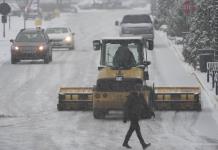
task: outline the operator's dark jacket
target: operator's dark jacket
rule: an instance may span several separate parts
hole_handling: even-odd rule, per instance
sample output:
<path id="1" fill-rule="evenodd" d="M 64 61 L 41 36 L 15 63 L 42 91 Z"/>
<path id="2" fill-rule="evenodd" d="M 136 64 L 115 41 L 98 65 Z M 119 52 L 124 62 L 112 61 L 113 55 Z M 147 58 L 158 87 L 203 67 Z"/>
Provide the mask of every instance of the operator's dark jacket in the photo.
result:
<path id="1" fill-rule="evenodd" d="M 115 54 L 115 55 L 113 59 L 113 65 L 116 67 L 131 67 L 136 65 L 136 62 L 132 52 L 130 51 L 128 47 L 124 46 L 120 46 L 122 47 L 119 47 Z"/>
<path id="2" fill-rule="evenodd" d="M 124 107 L 124 122 L 128 121 L 126 120 L 135 121 L 139 121 L 141 119 L 145 119 L 153 117 L 151 116 L 155 117 L 155 115 L 153 111 L 147 104 L 145 101 L 143 94 L 139 94 L 139 96 L 136 92 L 132 92 L 128 97 Z"/>

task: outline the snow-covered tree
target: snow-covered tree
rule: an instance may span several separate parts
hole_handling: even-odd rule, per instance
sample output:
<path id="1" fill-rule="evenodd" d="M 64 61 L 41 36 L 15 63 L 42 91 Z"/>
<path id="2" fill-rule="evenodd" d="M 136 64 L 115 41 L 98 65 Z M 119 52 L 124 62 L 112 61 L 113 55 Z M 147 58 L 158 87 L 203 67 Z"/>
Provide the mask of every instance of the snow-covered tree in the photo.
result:
<path id="1" fill-rule="evenodd" d="M 158 18 L 159 24 L 167 24 L 169 28 L 168 29 L 168 34 L 172 36 L 181 36 L 183 31 L 184 33 L 187 29 L 187 22 L 185 21 L 186 19 L 183 13 L 182 6 L 182 2 L 178 0 L 158 0 Z"/>
<path id="2" fill-rule="evenodd" d="M 189 16 L 185 16 L 183 10 L 183 0 L 158 0 L 158 13 L 157 17 L 160 24 L 167 24 L 168 26 L 168 34 L 172 36 L 181 36 L 183 32 L 190 32 L 185 36 L 183 54 L 185 58 L 185 61 L 194 65 L 196 64 L 197 60 L 197 50 L 210 47 L 214 48 L 214 38 L 215 34 L 214 27 L 215 22 L 214 21 L 215 9 L 214 0 L 191 0 L 192 3 L 196 4 L 196 11 L 191 13 Z"/>
<path id="3" fill-rule="evenodd" d="M 185 60 L 193 65 L 195 65 L 197 61 L 197 50 L 214 46 L 214 34 L 212 33 L 215 33 L 213 29 L 214 23 L 215 23 L 213 18 L 214 18 L 215 13 L 214 12 L 213 0 L 203 0 L 198 7 L 198 8 L 195 14 L 192 16 L 190 26 L 190 32 L 185 37 L 183 53 Z"/>
<path id="4" fill-rule="evenodd" d="M 158 0 L 158 13 L 157 17 L 158 17 L 160 23 L 162 24 L 166 24 L 166 23 L 168 19 L 168 17 L 170 13 L 170 9 L 172 9 L 174 1 L 175 0 Z"/>

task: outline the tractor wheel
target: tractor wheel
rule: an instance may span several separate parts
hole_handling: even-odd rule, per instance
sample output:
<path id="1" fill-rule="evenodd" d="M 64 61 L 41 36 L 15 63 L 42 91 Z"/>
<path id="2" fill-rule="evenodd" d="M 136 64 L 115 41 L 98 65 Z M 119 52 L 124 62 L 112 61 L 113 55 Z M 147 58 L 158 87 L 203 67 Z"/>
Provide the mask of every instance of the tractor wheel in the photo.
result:
<path id="1" fill-rule="evenodd" d="M 63 109 L 62 105 L 61 104 L 57 104 L 57 109 L 58 111 L 62 111 Z"/>
<path id="2" fill-rule="evenodd" d="M 74 50 L 75 49 L 74 44 L 73 46 L 68 49 L 70 50 Z"/>
<path id="3" fill-rule="evenodd" d="M 17 64 L 15 63 L 19 62 L 19 60 L 15 58 L 11 57 L 11 64 Z"/>
<path id="4" fill-rule="evenodd" d="M 104 119 L 106 114 L 104 110 L 96 109 L 94 107 L 93 111 L 93 115 L 95 119 Z"/>

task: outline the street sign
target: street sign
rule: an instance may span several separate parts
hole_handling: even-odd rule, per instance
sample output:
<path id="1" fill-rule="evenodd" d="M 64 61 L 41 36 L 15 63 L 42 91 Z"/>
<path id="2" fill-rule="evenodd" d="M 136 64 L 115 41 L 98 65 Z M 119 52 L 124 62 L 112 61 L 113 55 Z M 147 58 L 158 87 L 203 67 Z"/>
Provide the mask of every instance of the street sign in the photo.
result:
<path id="1" fill-rule="evenodd" d="M 0 13 L 3 15 L 8 15 L 11 11 L 11 7 L 6 3 L 1 3 L 0 6 Z"/>
<path id="2" fill-rule="evenodd" d="M 185 0 L 185 2 L 183 4 L 183 12 L 185 16 L 188 16 L 189 15 L 196 10 L 196 5 L 192 2 L 189 0 Z"/>

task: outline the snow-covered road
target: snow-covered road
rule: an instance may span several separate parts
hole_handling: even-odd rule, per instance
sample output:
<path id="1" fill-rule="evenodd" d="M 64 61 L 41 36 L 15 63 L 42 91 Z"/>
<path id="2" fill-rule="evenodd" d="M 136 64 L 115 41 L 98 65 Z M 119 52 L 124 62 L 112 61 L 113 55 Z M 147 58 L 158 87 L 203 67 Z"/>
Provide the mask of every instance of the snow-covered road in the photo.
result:
<path id="1" fill-rule="evenodd" d="M 92 40 L 98 39 L 103 36 L 112 36 L 117 35 L 117 29 L 114 25 L 115 20 L 121 18 L 123 14 L 130 13 L 130 10 L 123 10 L 105 11 L 97 11 L 83 12 L 76 14 L 66 14 L 50 22 L 44 23 L 44 26 L 54 26 L 69 25 L 76 34 L 76 51 L 54 51 L 53 56 L 53 62 L 46 65 L 36 61 L 32 62 L 23 62 L 15 65 L 11 65 L 10 60 L 10 50 L 9 43 L 5 41 L 0 41 L 0 59 L 0 99 L 0 150 L 78 150 L 118 150 L 122 149 L 122 143 L 129 124 L 123 124 L 121 120 L 95 120 L 92 115 L 92 112 L 77 112 L 73 111 L 65 112 L 58 112 L 56 106 L 58 99 L 57 94 L 60 86 L 91 86 L 95 84 L 99 59 L 99 52 L 92 51 Z M 211 105 L 209 96 L 203 90 L 202 94 L 203 112 L 156 112 L 156 120 L 140 121 L 141 128 L 145 141 L 151 142 L 152 146 L 147 149 L 152 150 L 218 150 L 218 115 L 217 110 Z M 179 59 L 166 37 L 162 32 L 156 32 L 155 39 L 155 50 L 149 53 L 149 57 L 153 63 L 150 68 L 151 72 L 151 79 L 158 85 L 188 86 L 193 85 L 199 85 L 194 76 L 190 73 Z M 134 133 L 130 142 L 134 150 L 142 149 L 140 144 Z M 9 39 L 15 37 L 7 37 Z"/>

